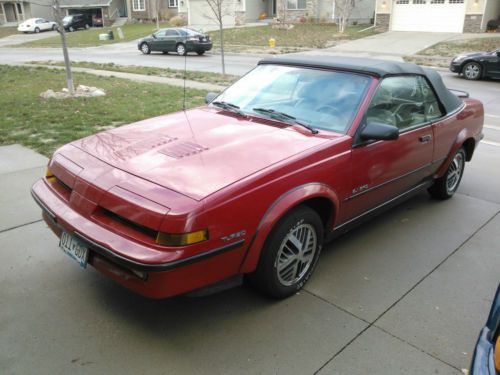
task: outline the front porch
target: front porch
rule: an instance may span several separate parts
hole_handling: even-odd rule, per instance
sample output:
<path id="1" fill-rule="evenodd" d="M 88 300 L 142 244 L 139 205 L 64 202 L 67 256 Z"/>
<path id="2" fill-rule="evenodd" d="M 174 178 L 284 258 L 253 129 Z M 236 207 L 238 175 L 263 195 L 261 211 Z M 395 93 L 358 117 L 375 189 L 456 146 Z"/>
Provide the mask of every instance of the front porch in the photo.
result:
<path id="1" fill-rule="evenodd" d="M 11 24 L 16 25 L 24 21 L 30 17 L 30 5 L 28 2 L 18 1 L 0 1 L 0 24 Z"/>

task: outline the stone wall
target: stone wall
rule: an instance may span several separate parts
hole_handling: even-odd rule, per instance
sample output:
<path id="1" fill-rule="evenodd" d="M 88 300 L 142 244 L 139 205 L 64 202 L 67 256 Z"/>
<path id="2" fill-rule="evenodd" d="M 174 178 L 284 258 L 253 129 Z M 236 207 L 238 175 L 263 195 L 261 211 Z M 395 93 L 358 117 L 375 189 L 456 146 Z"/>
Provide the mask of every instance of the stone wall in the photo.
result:
<path id="1" fill-rule="evenodd" d="M 391 14 L 383 13 L 377 13 L 376 16 L 376 23 L 375 27 L 377 31 L 379 31 L 384 32 L 389 30 Z"/>
<path id="2" fill-rule="evenodd" d="M 476 14 L 466 14 L 465 17 L 463 31 L 465 33 L 477 33 L 481 32 L 482 15 Z"/>

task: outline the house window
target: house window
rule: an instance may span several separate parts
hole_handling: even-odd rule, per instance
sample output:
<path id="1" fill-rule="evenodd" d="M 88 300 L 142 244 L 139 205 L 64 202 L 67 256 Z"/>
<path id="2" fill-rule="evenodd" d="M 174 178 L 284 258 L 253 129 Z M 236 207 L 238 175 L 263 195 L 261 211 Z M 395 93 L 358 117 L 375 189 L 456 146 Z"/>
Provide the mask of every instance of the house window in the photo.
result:
<path id="1" fill-rule="evenodd" d="M 177 8 L 178 6 L 178 0 L 169 0 L 168 6 L 171 8 Z"/>
<path id="2" fill-rule="evenodd" d="M 307 7 L 307 1 L 305 0 L 287 0 L 287 9 L 294 10 L 305 10 Z"/>
<path id="3" fill-rule="evenodd" d="M 434 4 L 444 4 L 444 0 L 431 0 L 431 2 L 429 3 Z"/>
<path id="4" fill-rule="evenodd" d="M 464 3 L 464 0 L 449 0 L 449 3 L 452 4 L 457 4 Z"/>
<path id="5" fill-rule="evenodd" d="M 133 11 L 145 11 L 145 0 L 133 0 Z"/>
<path id="6" fill-rule="evenodd" d="M 396 3 L 397 4 L 409 4 L 409 0 L 397 0 Z"/>
<path id="7" fill-rule="evenodd" d="M 413 0 L 413 4 L 426 4 L 426 0 Z"/>
<path id="8" fill-rule="evenodd" d="M 16 3 L 17 7 L 17 9 L 18 13 L 22 15 L 23 14 L 22 7 L 20 3 Z"/>

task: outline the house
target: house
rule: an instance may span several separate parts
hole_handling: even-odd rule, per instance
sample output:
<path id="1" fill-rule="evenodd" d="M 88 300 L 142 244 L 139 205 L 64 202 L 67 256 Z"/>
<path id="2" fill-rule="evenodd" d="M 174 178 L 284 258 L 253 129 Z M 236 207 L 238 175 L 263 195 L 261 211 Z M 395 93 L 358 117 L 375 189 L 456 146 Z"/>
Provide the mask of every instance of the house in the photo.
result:
<path id="1" fill-rule="evenodd" d="M 39 0 L 35 2 L 25 1 L 0 0 L 0 24 L 10 23 L 17 24 L 31 18 L 45 18 L 53 21 L 54 17 L 53 11 L 51 6 L 52 2 L 51 0 Z"/>
<path id="2" fill-rule="evenodd" d="M 227 26 L 244 24 L 258 21 L 261 16 L 268 18 L 278 18 L 293 22 L 301 20 L 327 22 L 334 22 L 336 18 L 335 13 L 335 0 L 226 0 L 223 22 Z M 209 26 L 213 26 L 217 24 L 213 19 L 212 12 L 206 0 L 179 0 L 179 14 L 184 16 L 190 25 L 194 25 L 198 27 Z M 362 24 L 369 23 L 373 20 L 375 5 L 375 0 L 358 0 L 353 10 L 350 22 Z"/>
<path id="3" fill-rule="evenodd" d="M 178 14 L 178 3 L 186 0 L 128 0 L 128 7 L 130 10 L 129 15 L 129 19 L 140 20 L 155 20 L 157 16 L 156 6 L 158 6 L 160 11 L 160 19 L 168 19 Z"/>
<path id="4" fill-rule="evenodd" d="M 67 15 L 76 14 L 83 14 L 88 15 L 89 19 L 93 21 L 91 26 L 110 26 L 119 17 L 126 17 L 128 13 L 127 10 L 127 0 L 60 0 L 60 7 L 64 10 Z"/>
<path id="5" fill-rule="evenodd" d="M 486 30 L 487 21 L 499 19 L 500 13 L 500 0 L 376 0 L 376 9 L 375 22 L 377 29 L 384 31 L 388 30 L 401 31 L 455 32 L 481 32 Z"/>

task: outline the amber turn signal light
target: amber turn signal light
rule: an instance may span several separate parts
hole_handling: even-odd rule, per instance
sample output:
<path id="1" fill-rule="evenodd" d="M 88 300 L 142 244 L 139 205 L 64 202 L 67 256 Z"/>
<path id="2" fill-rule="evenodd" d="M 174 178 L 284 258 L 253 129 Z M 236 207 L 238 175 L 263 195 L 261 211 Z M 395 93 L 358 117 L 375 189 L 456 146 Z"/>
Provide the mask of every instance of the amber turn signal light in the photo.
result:
<path id="1" fill-rule="evenodd" d="M 47 181 L 52 183 L 52 182 L 56 181 L 56 177 L 55 176 L 52 172 L 49 167 L 47 167 L 45 175 L 45 177 Z"/>
<path id="2" fill-rule="evenodd" d="M 159 232 L 156 238 L 156 243 L 160 245 L 167 246 L 184 246 L 193 244 L 198 243 L 204 241 L 208 239 L 208 230 L 205 229 L 197 231 L 188 233 L 176 234 L 169 233 Z"/>
<path id="3" fill-rule="evenodd" d="M 499 335 L 496 340 L 495 349 L 494 354 L 495 368 L 497 372 L 500 372 L 500 335 Z"/>

